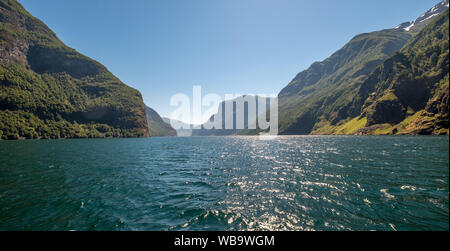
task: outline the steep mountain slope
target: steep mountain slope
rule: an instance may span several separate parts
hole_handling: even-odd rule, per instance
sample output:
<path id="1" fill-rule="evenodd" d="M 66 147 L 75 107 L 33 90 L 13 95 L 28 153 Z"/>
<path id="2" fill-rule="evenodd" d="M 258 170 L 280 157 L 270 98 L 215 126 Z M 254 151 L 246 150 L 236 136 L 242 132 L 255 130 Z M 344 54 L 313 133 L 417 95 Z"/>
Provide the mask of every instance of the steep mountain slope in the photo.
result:
<path id="1" fill-rule="evenodd" d="M 149 129 L 149 133 L 151 137 L 172 136 L 177 136 L 177 132 L 171 126 L 171 125 L 165 122 L 156 111 L 151 108 L 147 106 L 146 109 L 146 116 Z"/>
<path id="2" fill-rule="evenodd" d="M 368 74 L 396 51 L 398 51 L 412 37 L 409 33 L 403 30 L 384 30 L 376 32 L 359 35 L 354 38 L 341 49 L 324 61 L 312 64 L 310 68 L 298 74 L 279 94 L 280 128 L 280 134 L 309 134 L 318 123 L 331 122 L 338 121 L 344 118 L 338 112 L 340 107 L 348 105 L 351 102 L 357 88 L 367 77 Z"/>
<path id="3" fill-rule="evenodd" d="M 187 124 L 183 122 L 178 120 L 174 120 L 167 118 L 163 117 L 165 118 L 162 118 L 164 122 L 174 127 L 175 128 L 177 128 L 176 131 L 177 136 L 181 137 L 185 137 L 192 136 L 192 128 L 194 128 L 198 127 L 198 126 L 190 124 Z"/>
<path id="4" fill-rule="evenodd" d="M 207 129 L 206 124 L 201 125 L 200 128 L 195 128 L 192 131 L 192 136 L 218 136 L 241 135 L 256 134 L 260 130 L 253 130 L 248 128 L 256 128 L 258 117 L 263 114 L 269 108 L 271 101 L 270 97 L 266 99 L 266 107 L 264 110 L 260 110 L 258 106 L 260 97 L 249 95 L 244 95 L 231 100 L 224 101 L 219 105 L 217 113 L 212 116 L 209 121 L 213 122 L 217 116 L 221 116 L 222 124 L 221 129 Z M 249 113 L 249 104 L 255 105 L 254 112 Z M 243 127 L 237 125 L 237 120 L 239 116 L 243 124 Z M 232 112 L 226 112 L 227 107 L 232 108 Z M 229 125 L 227 130 L 226 127 L 226 120 Z"/>
<path id="5" fill-rule="evenodd" d="M 0 138 L 6 139 L 29 138 L 68 138 L 101 137 L 139 137 L 148 136 L 148 130 L 145 115 L 145 107 L 140 93 L 124 84 L 99 63 L 79 53 L 63 44 L 47 26 L 27 12 L 16 0 L 0 0 Z"/>
<path id="6" fill-rule="evenodd" d="M 396 29 L 403 29 L 407 31 L 414 32 L 419 32 L 427 25 L 432 22 L 434 18 L 438 16 L 444 12 L 449 8 L 449 0 L 443 0 L 443 1 L 432 8 L 426 12 L 414 21 L 410 22 L 407 22 L 403 23 L 396 27 Z"/>
<path id="7" fill-rule="evenodd" d="M 350 128 L 346 134 L 448 134 L 448 107 L 449 85 L 449 11 L 447 10 L 422 30 L 419 34 L 409 41 L 405 47 L 377 68 L 360 87 L 353 101 L 353 107 L 361 107 L 359 115 L 348 122 L 337 126 Z M 317 133 L 338 133 L 336 127 L 318 129 Z"/>
<path id="8" fill-rule="evenodd" d="M 338 133 L 345 134 L 349 130 L 331 130 L 350 118 L 354 118 L 360 114 L 363 100 L 355 101 L 361 86 L 367 80 L 369 75 L 381 64 L 399 50 L 423 27 L 417 26 L 413 33 L 400 27 L 392 29 L 358 35 L 342 48 L 326 60 L 312 64 L 310 68 L 298 74 L 279 94 L 279 108 L 280 114 L 279 121 L 281 134 L 323 134 Z M 436 18 L 435 11 L 442 12 L 442 8 L 435 7 L 426 22 L 431 21 Z M 365 124 L 360 121 L 358 125 Z"/>

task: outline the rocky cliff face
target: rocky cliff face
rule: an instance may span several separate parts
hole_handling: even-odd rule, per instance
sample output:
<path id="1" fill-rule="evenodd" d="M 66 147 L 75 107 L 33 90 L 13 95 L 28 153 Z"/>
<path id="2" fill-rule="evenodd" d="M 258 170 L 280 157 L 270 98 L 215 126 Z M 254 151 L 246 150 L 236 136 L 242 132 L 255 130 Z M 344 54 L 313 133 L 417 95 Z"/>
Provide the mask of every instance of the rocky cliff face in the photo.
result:
<path id="1" fill-rule="evenodd" d="M 101 137 L 141 137 L 148 136 L 148 130 L 145 115 L 145 107 L 140 93 L 124 84 L 99 63 L 64 45 L 46 25 L 31 15 L 15 0 L 0 0 L 0 132 L 2 139 L 33 138 L 68 138 Z"/>

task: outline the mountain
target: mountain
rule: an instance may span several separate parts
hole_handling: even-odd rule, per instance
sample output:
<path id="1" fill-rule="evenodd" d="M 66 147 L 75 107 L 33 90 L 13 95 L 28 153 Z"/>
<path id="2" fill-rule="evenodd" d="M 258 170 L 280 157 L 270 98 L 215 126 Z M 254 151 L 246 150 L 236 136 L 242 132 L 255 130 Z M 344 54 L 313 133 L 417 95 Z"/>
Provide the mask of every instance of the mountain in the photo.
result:
<path id="1" fill-rule="evenodd" d="M 357 88 L 375 68 L 404 46 L 413 35 L 403 30 L 396 30 L 392 29 L 363 34 L 356 36 L 341 49 L 325 60 L 312 64 L 310 68 L 298 74 L 279 94 L 279 121 L 281 134 L 309 134 L 317 124 L 339 121 L 344 118 L 342 114 L 338 113 L 339 109 L 350 104 Z"/>
<path id="2" fill-rule="evenodd" d="M 191 131 L 193 136 L 220 136 L 241 135 L 256 134 L 260 130 L 252 130 L 249 128 L 256 128 L 258 115 L 265 113 L 269 107 L 271 101 L 270 97 L 266 99 L 266 106 L 264 110 L 260 110 L 258 106 L 261 97 L 250 95 L 244 95 L 233 99 L 224 101 L 219 105 L 217 113 L 211 116 L 208 122 Z M 222 121 L 220 129 L 212 128 L 214 129 L 207 129 L 207 123 L 213 123 L 218 116 L 220 116 Z M 254 112 L 249 112 L 249 104 L 255 105 Z M 232 113 L 226 113 L 226 107 L 233 108 Z M 242 125 L 238 126 L 237 119 L 239 116 L 242 121 Z M 226 127 L 226 121 L 229 123 Z"/>
<path id="3" fill-rule="evenodd" d="M 433 18 L 437 17 L 438 16 L 449 8 L 449 0 L 443 0 L 443 1 L 432 8 L 415 20 L 415 21 L 403 23 L 396 27 L 396 29 L 401 29 L 412 32 L 418 32 L 433 20 Z"/>
<path id="4" fill-rule="evenodd" d="M 147 106 L 146 107 L 146 115 L 149 131 L 150 136 L 152 137 L 171 136 L 177 136 L 177 132 L 171 126 L 171 125 L 165 122 L 156 111 L 151 108 Z"/>
<path id="5" fill-rule="evenodd" d="M 75 138 L 98 137 L 143 137 L 148 136 L 148 129 L 145 117 L 145 106 L 139 92 L 123 83 L 99 63 L 81 54 L 65 45 L 45 24 L 30 14 L 15 0 L 0 0 L 0 138 L 7 139 L 30 138 Z"/>
<path id="6" fill-rule="evenodd" d="M 422 30 L 399 51 L 372 72 L 360 87 L 357 94 L 353 100 L 352 106 L 360 107 L 359 114 L 350 120 L 333 127 L 318 129 L 316 133 L 375 134 L 425 134 L 444 135 L 449 133 L 448 115 L 449 83 L 449 14 L 448 10 L 435 19 Z"/>
<path id="7" fill-rule="evenodd" d="M 417 33 L 411 32 L 404 29 L 396 28 L 358 35 L 355 37 L 341 49 L 325 60 L 312 64 L 310 68 L 298 74 L 279 94 L 279 127 L 280 134 L 346 134 L 350 131 L 338 127 L 344 123 L 359 115 L 364 101 L 360 95 L 361 88 L 371 75 L 373 71 L 406 45 Z M 361 126 L 364 121 L 352 121 L 360 123 L 356 126 Z M 426 20 L 432 21 L 437 17 L 433 17 Z M 449 2 L 446 0 L 442 3 Z"/>
<path id="8" fill-rule="evenodd" d="M 177 136 L 182 137 L 192 136 L 192 132 L 193 128 L 196 128 L 199 127 L 191 124 L 187 124 L 183 122 L 178 120 L 174 120 L 167 118 L 162 118 L 164 122 L 179 129 L 176 129 Z"/>

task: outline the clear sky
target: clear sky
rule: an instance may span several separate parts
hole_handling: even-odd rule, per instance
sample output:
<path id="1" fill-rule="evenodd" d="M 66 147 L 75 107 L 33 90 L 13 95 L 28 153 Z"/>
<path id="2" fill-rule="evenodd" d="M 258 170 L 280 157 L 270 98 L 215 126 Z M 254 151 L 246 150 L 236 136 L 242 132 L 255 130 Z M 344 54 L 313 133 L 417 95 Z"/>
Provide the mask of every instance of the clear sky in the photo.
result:
<path id="1" fill-rule="evenodd" d="M 177 93 L 192 95 L 192 85 L 201 85 L 203 93 L 231 94 L 277 94 L 299 72 L 309 67 L 311 63 L 325 59 L 341 47 L 357 34 L 394 27 L 403 22 L 413 20 L 435 5 L 440 0 L 239 0 L 63 0 L 19 0 L 29 12 L 45 22 L 67 45 L 100 62 L 125 83 L 139 90 L 143 95 L 145 103 L 164 116 L 169 116 L 175 108 L 169 105 L 171 96 Z"/>

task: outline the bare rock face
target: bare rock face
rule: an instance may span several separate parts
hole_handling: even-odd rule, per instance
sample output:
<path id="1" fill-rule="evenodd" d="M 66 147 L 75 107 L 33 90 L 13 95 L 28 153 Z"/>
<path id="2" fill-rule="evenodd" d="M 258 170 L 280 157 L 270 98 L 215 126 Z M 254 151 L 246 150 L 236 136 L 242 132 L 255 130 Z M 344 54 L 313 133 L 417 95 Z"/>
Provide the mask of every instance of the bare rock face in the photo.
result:
<path id="1" fill-rule="evenodd" d="M 0 32 L 0 63 L 6 64 L 9 63 L 16 63 L 24 66 L 28 63 L 26 57 L 28 50 L 29 46 L 29 42 L 17 38 L 9 33 L 5 32 Z M 13 14 L 1 5 L 0 6 L 0 23 L 2 23 L 2 27 L 4 30 L 8 29 L 12 29 L 11 23 L 16 23 L 18 29 L 25 29 L 25 18 L 21 18 L 17 15 Z"/>
<path id="2" fill-rule="evenodd" d="M 387 123 L 392 124 L 396 124 L 402 121 L 406 114 L 406 110 L 402 106 L 397 100 L 384 100 L 386 101 L 377 102 L 374 106 L 372 112 L 367 113 L 367 126 L 371 126 L 373 125 Z"/>

